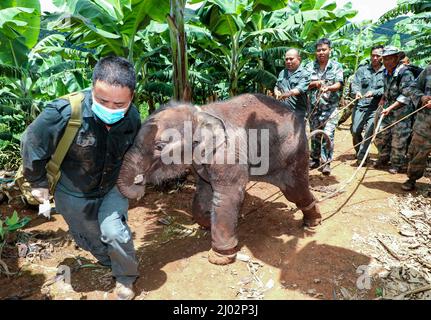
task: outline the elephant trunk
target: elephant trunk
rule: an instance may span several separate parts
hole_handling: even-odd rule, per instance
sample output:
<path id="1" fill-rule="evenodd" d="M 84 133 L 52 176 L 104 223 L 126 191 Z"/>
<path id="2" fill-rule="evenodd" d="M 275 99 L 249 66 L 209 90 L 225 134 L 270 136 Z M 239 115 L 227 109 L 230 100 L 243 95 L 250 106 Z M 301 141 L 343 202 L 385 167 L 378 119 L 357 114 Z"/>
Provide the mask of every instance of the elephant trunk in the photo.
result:
<path id="1" fill-rule="evenodd" d="M 138 199 L 144 196 L 145 192 L 145 183 L 146 181 L 145 176 L 142 175 L 143 170 L 142 169 L 143 164 L 142 157 L 138 150 L 131 149 L 126 153 L 120 172 L 119 177 L 117 181 L 117 185 L 120 192 L 126 197 L 130 199 Z"/>

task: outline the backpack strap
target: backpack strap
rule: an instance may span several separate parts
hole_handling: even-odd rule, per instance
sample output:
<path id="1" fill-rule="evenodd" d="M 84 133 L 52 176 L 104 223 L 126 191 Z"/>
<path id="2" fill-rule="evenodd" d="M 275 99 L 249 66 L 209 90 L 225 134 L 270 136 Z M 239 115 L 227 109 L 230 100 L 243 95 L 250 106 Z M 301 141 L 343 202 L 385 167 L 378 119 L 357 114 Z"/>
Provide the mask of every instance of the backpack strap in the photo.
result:
<path id="1" fill-rule="evenodd" d="M 82 107 L 81 106 L 84 99 L 84 94 L 81 92 L 77 92 L 61 97 L 62 99 L 66 99 L 70 101 L 71 109 L 71 116 L 68 122 L 64 133 L 58 144 L 54 153 L 49 161 L 46 166 L 47 176 L 49 183 L 51 194 L 54 194 L 54 191 L 61 174 L 60 169 L 61 164 L 75 137 L 78 131 L 81 126 L 82 121 L 81 112 Z"/>
<path id="2" fill-rule="evenodd" d="M 401 79 L 405 72 L 408 68 L 407 66 L 404 66 L 399 72 L 397 76 L 397 81 L 396 79 L 397 87 L 401 86 L 400 85 Z"/>

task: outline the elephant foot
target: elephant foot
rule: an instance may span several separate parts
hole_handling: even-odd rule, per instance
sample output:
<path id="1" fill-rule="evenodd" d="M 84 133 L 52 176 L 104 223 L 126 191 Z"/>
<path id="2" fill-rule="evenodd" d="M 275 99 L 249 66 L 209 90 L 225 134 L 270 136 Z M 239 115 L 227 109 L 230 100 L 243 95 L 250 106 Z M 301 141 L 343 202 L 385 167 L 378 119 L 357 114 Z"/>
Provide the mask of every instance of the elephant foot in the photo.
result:
<path id="1" fill-rule="evenodd" d="M 317 218 L 315 219 L 304 219 L 303 222 L 304 227 L 312 228 L 316 227 L 321 224 L 322 219 L 321 218 Z"/>
<path id="2" fill-rule="evenodd" d="M 303 213 L 304 217 L 303 218 L 303 224 L 305 227 L 312 228 L 316 227 L 321 224 L 322 220 L 321 213 L 320 215 L 320 210 L 317 204 L 317 200 L 314 200 L 313 202 L 306 207 L 301 209 Z"/>
<path id="3" fill-rule="evenodd" d="M 234 253 L 230 253 L 234 250 L 229 250 L 223 251 L 226 253 L 221 253 L 216 251 L 212 249 L 211 248 L 208 254 L 208 261 L 213 264 L 220 265 L 226 265 L 235 262 L 236 258 L 236 250 Z"/>

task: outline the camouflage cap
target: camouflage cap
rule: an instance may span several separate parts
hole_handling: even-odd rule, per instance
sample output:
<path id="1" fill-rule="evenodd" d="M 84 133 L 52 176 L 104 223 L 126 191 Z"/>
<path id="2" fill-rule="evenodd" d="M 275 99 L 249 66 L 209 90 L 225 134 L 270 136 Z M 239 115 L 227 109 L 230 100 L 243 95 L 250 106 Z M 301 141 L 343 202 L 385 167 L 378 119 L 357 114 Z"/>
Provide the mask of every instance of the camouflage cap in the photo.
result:
<path id="1" fill-rule="evenodd" d="M 398 48 L 394 46 L 387 46 L 383 48 L 382 57 L 389 56 L 401 53 L 402 51 Z"/>

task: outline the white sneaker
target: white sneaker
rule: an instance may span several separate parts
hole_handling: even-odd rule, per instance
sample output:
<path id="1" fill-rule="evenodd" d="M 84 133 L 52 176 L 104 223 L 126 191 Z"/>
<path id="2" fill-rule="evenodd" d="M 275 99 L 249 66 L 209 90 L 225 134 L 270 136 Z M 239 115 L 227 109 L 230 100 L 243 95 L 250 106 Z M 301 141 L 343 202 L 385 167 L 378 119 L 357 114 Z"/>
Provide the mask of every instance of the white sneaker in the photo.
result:
<path id="1" fill-rule="evenodd" d="M 125 285 L 118 282 L 117 281 L 116 286 L 114 292 L 116 296 L 117 300 L 131 300 L 135 297 L 135 293 L 133 290 L 133 284 Z"/>

